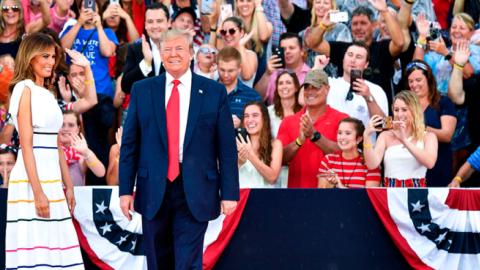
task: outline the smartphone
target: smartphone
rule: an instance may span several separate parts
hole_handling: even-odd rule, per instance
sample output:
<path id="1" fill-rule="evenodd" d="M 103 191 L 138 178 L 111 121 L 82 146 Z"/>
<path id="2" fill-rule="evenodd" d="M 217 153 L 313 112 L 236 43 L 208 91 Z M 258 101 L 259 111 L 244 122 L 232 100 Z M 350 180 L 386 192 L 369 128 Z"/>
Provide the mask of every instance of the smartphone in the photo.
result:
<path id="1" fill-rule="evenodd" d="M 207 15 L 212 14 L 213 10 L 212 9 L 212 3 L 216 0 L 202 0 L 201 7 L 201 13 Z"/>
<path id="2" fill-rule="evenodd" d="M 353 90 L 353 82 L 354 82 L 358 79 L 362 79 L 363 77 L 363 72 L 360 70 L 356 69 L 352 69 L 350 73 L 350 91 L 356 92 L 357 91 Z"/>
<path id="3" fill-rule="evenodd" d="M 91 9 L 93 11 L 97 10 L 96 9 L 96 4 L 95 0 L 84 0 L 84 8 L 87 9 Z"/>
<path id="4" fill-rule="evenodd" d="M 342 12 L 343 11 L 340 11 L 336 12 L 332 12 L 329 14 L 329 18 L 331 22 L 336 23 L 344 23 L 348 22 L 348 14 L 346 11 Z"/>
<path id="5" fill-rule="evenodd" d="M 236 135 L 237 137 L 241 136 L 243 139 L 245 143 L 247 140 L 248 135 L 249 136 L 245 128 L 240 128 L 236 129 Z"/>
<path id="6" fill-rule="evenodd" d="M 111 4 L 115 4 L 120 5 L 119 0 L 110 0 L 109 4 L 110 3 Z"/>
<path id="7" fill-rule="evenodd" d="M 393 129 L 393 118 L 390 116 L 386 116 L 379 125 L 375 126 L 376 129 L 380 129 L 385 130 Z"/>
<path id="8" fill-rule="evenodd" d="M 281 59 L 281 63 L 280 61 L 281 66 L 280 68 L 284 69 L 285 67 L 285 63 L 284 48 L 280 47 L 273 47 L 272 50 L 272 55 L 275 55 Z"/>
<path id="9" fill-rule="evenodd" d="M 233 16 L 233 11 L 232 4 L 222 4 L 220 7 L 220 23 L 223 23 L 224 20 L 228 18 Z"/>

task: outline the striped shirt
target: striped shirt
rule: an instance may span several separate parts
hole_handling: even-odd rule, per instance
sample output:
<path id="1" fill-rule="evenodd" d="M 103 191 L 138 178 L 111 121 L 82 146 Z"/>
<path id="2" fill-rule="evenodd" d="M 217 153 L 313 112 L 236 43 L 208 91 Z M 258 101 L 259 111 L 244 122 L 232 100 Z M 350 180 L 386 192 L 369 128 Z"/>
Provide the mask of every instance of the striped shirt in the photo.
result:
<path id="1" fill-rule="evenodd" d="M 345 187 L 354 188 L 364 188 L 366 184 L 366 181 L 370 181 L 381 182 L 381 176 L 380 171 L 378 168 L 371 170 L 368 169 L 364 162 L 363 157 L 361 155 L 353 159 L 346 159 L 341 156 L 341 152 L 337 152 L 335 153 L 329 154 L 323 157 L 320 164 L 319 173 L 325 173 L 330 170 L 333 170 L 338 176 L 341 182 Z"/>

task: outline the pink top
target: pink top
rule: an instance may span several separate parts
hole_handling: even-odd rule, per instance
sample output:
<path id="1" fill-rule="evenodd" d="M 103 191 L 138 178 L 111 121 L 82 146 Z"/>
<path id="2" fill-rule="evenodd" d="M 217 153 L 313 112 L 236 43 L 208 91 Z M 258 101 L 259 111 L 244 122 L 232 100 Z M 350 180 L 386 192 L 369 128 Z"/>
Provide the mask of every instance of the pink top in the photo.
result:
<path id="1" fill-rule="evenodd" d="M 275 84 L 278 74 L 282 72 L 283 70 L 284 69 L 277 71 L 273 73 L 272 73 L 269 79 L 266 95 L 267 100 L 268 104 L 272 104 L 273 102 L 274 95 L 275 89 Z M 303 84 L 305 76 L 306 76 L 307 72 L 311 69 L 307 64 L 303 63 L 303 65 L 299 71 L 296 74 L 299 81 L 300 85 Z"/>
<path id="2" fill-rule="evenodd" d="M 50 8 L 50 11 L 51 21 L 48 27 L 55 31 L 57 33 L 58 33 L 62 30 L 64 25 L 67 20 L 71 17 L 72 13 L 71 11 L 65 16 L 64 17 L 60 17 L 57 13 L 55 4 L 54 6 Z M 33 12 L 30 8 L 30 0 L 21 0 L 22 7 L 24 11 L 24 21 L 25 25 L 27 25 L 31 22 L 38 20 L 40 20 L 42 16 L 40 12 L 38 13 L 33 13 Z"/>

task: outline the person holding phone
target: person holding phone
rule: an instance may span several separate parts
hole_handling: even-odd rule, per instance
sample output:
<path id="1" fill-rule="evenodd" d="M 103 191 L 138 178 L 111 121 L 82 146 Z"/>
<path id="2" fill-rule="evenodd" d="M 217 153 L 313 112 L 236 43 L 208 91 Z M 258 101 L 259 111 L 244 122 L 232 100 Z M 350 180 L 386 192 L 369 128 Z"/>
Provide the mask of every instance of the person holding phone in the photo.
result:
<path id="1" fill-rule="evenodd" d="M 357 119 L 349 117 L 342 120 L 339 125 L 337 135 L 337 143 L 340 151 L 326 155 L 322 160 L 320 165 L 318 178 L 319 180 L 319 188 L 354 188 L 377 187 L 381 184 L 381 174 L 379 168 L 372 169 L 368 169 L 365 164 L 363 156 L 359 149 L 358 145 L 363 141 L 363 133 L 365 129 L 363 122 Z"/>
<path id="2" fill-rule="evenodd" d="M 253 101 L 247 103 L 243 111 L 244 117 L 241 125 L 246 129 L 247 136 L 245 138 L 239 134 L 236 136 L 237 144 L 240 188 L 275 188 L 278 176 L 279 176 L 282 163 L 282 144 L 279 140 L 272 137 L 270 124 L 270 120 L 266 106 L 260 101 Z"/>
<path id="3" fill-rule="evenodd" d="M 394 97 L 393 110 L 394 119 L 393 124 L 393 129 L 381 132 L 375 144 L 371 141 L 371 135 L 382 130 L 378 125 L 382 123 L 383 118 L 377 115 L 372 116 L 367 127 L 364 132 L 364 142 L 363 146 L 364 150 L 365 163 L 369 169 L 377 168 L 383 160 L 383 164 L 385 169 L 385 176 L 383 182 L 384 187 L 427 187 L 426 175 L 427 169 L 433 168 L 437 160 L 438 142 L 435 134 L 426 130 L 422 108 L 416 94 L 411 91 L 402 91 Z"/>
<path id="4" fill-rule="evenodd" d="M 108 130 L 112 127 L 115 117 L 115 109 L 113 105 L 113 100 L 114 90 L 112 80 L 109 74 L 109 57 L 114 56 L 118 44 L 118 40 L 115 34 L 111 29 L 103 27 L 100 15 L 102 13 L 99 9 L 100 5 L 94 0 L 82 0 L 80 3 L 80 15 L 75 25 L 66 28 L 61 37 L 61 43 L 63 48 L 75 50 L 83 54 L 90 62 L 90 66 L 93 73 L 94 81 L 88 81 L 88 83 L 94 83 L 97 94 L 98 104 L 82 115 L 85 131 L 85 136 L 91 150 L 93 151 L 103 164 L 108 164 L 108 155 L 109 151 L 108 138 Z M 99 178 L 89 172 L 87 179 L 87 184 L 101 185 L 106 183 L 105 178 Z"/>
<path id="5" fill-rule="evenodd" d="M 58 33 L 62 30 L 64 25 L 68 19 L 74 17 L 74 14 L 70 7 L 73 1 L 54 1 L 53 7 L 51 5 L 51 1 L 45 0 L 21 0 L 22 5 L 24 12 L 24 17 L 25 25 L 27 32 L 31 32 L 40 31 L 42 28 L 47 27 L 53 30 Z"/>
<path id="6" fill-rule="evenodd" d="M 102 22 L 104 27 L 112 29 L 115 33 L 119 42 L 119 46 L 124 44 L 138 39 L 140 36 L 131 17 L 121 6 L 120 2 L 116 1 L 111 1 L 109 2 L 105 2 L 104 7 L 103 6 L 104 11 L 102 15 Z"/>
<path id="7" fill-rule="evenodd" d="M 343 76 L 336 78 L 329 77 L 329 81 L 331 88 L 327 100 L 327 104 L 336 109 L 362 121 L 364 125 L 368 125 L 369 120 L 373 115 L 377 115 L 384 117 L 388 115 L 388 101 L 385 93 L 381 87 L 363 78 L 363 74 L 369 64 L 370 59 L 369 50 L 365 43 L 358 41 L 354 41 L 348 48 L 343 59 Z"/>

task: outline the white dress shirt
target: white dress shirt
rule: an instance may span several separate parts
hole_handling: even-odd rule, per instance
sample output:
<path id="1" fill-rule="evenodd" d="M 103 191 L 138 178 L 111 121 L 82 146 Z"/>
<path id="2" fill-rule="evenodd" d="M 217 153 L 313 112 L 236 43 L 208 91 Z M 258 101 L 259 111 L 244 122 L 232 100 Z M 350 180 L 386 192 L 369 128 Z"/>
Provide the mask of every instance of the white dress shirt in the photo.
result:
<path id="1" fill-rule="evenodd" d="M 179 94 L 180 104 L 180 111 L 179 148 L 179 162 L 181 163 L 183 159 L 183 147 L 188 117 L 189 107 L 191 95 L 192 77 L 192 73 L 189 67 L 186 72 L 179 78 L 180 84 L 177 86 Z M 166 108 L 173 89 L 173 76 L 166 72 L 165 98 L 165 108 Z"/>

